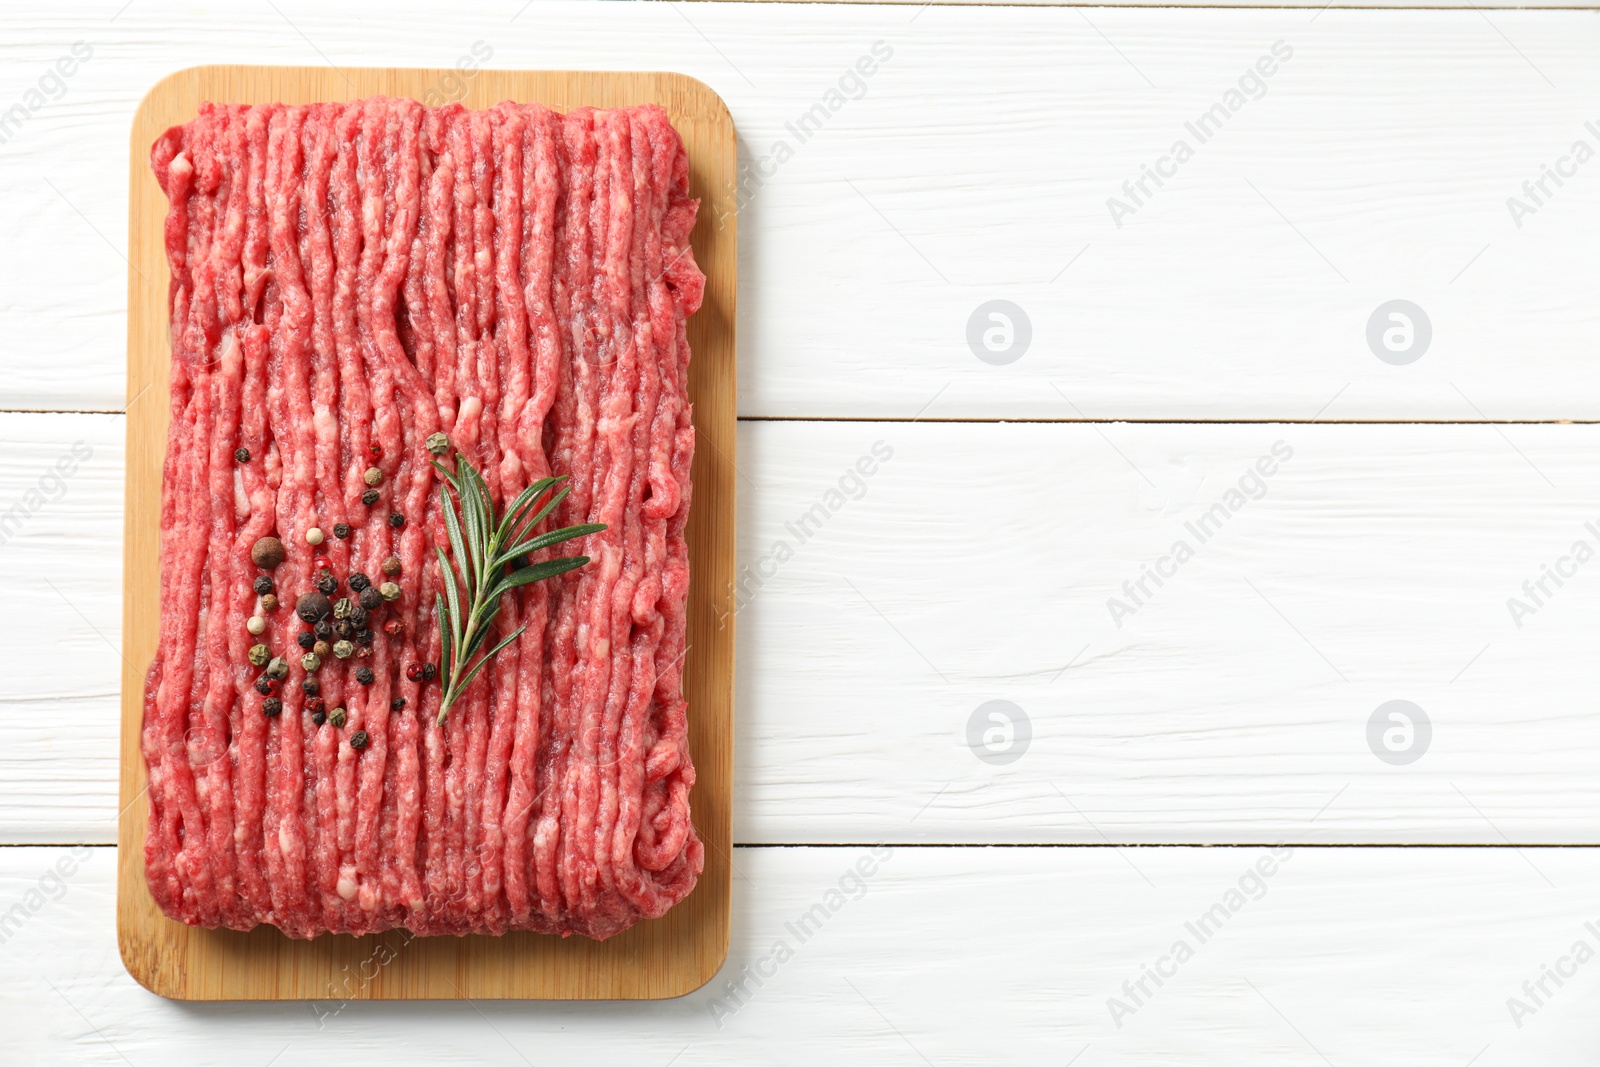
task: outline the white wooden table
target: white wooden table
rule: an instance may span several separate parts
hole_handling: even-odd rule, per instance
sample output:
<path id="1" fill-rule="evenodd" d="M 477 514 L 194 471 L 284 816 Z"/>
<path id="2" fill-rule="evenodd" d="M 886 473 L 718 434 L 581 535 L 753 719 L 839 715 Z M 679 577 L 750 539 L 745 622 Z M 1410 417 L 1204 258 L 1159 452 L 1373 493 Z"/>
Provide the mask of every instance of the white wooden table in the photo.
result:
<path id="1" fill-rule="evenodd" d="M 1600 21 L 1585 11 L 628 4 L 34 2 L 0 11 L 0 110 L 0 175 L 0 1047 L 6 1064 L 623 1063 L 1564 1065 L 1592 1063 L 1600 1024 L 1600 572 L 1600 209 Z M 668 1003 L 172 1004 L 144 992 L 122 971 L 113 934 L 127 127 L 138 97 L 164 72 L 205 61 L 451 66 L 478 44 L 496 66 L 681 70 L 709 82 L 732 107 L 747 164 L 741 232 L 739 720 L 734 945 L 725 972 L 699 993 Z M 80 40 L 93 52 L 67 79 L 49 75 Z"/>

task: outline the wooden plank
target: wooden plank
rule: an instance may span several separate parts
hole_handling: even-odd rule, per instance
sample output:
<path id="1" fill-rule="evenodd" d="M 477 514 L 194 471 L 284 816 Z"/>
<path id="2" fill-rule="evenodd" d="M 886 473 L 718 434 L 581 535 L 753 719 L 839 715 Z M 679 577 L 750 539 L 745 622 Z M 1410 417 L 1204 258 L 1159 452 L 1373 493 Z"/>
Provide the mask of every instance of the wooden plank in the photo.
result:
<path id="1" fill-rule="evenodd" d="M 1594 924 L 1600 857 L 1591 849 L 1297 849 L 1274 858 L 1266 849 L 891 849 L 740 849 L 730 962 L 710 985 L 678 1001 L 630 1006 L 437 1002 L 397 1006 L 360 1003 L 335 990 L 302 1004 L 182 1006 L 147 995 L 118 970 L 111 946 L 111 855 L 100 848 L 60 889 L 50 880 L 33 910 L 0 937 L 0 1016 L 16 1063 L 214 1063 L 221 1047 L 249 1050 L 245 1061 L 387 1067 L 395 1062 L 510 1065 L 592 1059 L 658 1064 L 866 1062 L 939 1065 L 1150 1065 L 1404 1064 L 1419 1067 L 1563 1067 L 1592 1063 L 1600 965 L 1571 957 L 1576 942 L 1600 949 Z M 54 849 L 0 849 L 0 915 L 23 903 L 63 854 Z M 1180 965 L 1170 953 L 1180 939 L 1194 950 Z M 1204 943 L 1188 927 L 1211 914 Z M 1537 1006 L 1522 986 L 1544 981 Z M 1566 971 L 1560 985 L 1543 976 L 1545 966 Z M 1112 1019 L 1112 997 L 1135 1008 Z M 1158 966 L 1168 975 L 1159 987 L 1144 974 Z M 1511 997 L 1535 1009 L 1512 1018 Z M 1137 1005 L 1122 987 L 1143 980 Z"/>
<path id="2" fill-rule="evenodd" d="M 695 825 L 706 846 L 705 869 L 693 893 L 661 919 L 642 922 L 606 942 L 515 933 L 500 937 L 426 938 L 360 993 L 370 999 L 468 998 L 649 999 L 679 995 L 704 983 L 724 959 L 728 937 L 731 834 L 733 631 L 716 625 L 734 570 L 735 228 L 724 193 L 736 165 L 734 132 L 728 110 L 707 86 L 682 75 L 572 72 L 513 73 L 479 71 L 462 103 L 485 108 L 502 99 L 535 100 L 560 110 L 658 103 L 667 111 L 689 150 L 691 192 L 703 201 L 691 242 L 707 280 L 703 306 L 687 325 L 693 353 L 689 385 L 698 445 L 693 470 L 695 497 L 687 534 L 694 578 L 689 597 L 684 689 L 697 779 L 690 799 Z M 163 916 L 148 891 L 143 864 L 146 770 L 140 746 L 145 675 L 155 651 L 160 595 L 158 556 L 161 466 L 166 444 L 167 292 L 163 228 L 167 204 L 147 166 L 149 147 L 162 131 L 193 116 L 200 102 L 299 103 L 390 95 L 424 100 L 456 72 L 443 70 L 212 66 L 181 71 L 158 82 L 140 106 L 131 137 L 127 459 L 124 583 L 118 930 L 124 963 L 154 993 L 189 1000 L 298 999 L 322 990 L 330 976 L 360 964 L 386 936 L 292 941 L 269 926 L 247 933 L 189 927 Z"/>
<path id="3" fill-rule="evenodd" d="M 1600 842 L 1593 649 L 1600 640 L 1595 567 L 1586 565 L 1518 629 L 1506 605 L 1599 522 L 1600 428 L 1453 426 L 1233 426 L 742 423 L 739 451 L 741 602 L 736 840 L 743 842 L 938 841 L 1173 841 L 1518 842 Z M 16 501 L 44 466 L 82 437 L 96 452 L 69 490 L 0 551 L 0 579 L 13 598 L 0 663 L 17 701 L 0 726 L 0 841 L 111 841 L 118 658 L 97 630 L 117 642 L 119 432 L 105 416 L 0 416 L 0 502 Z M 1105 606 L 1281 438 L 1296 452 L 1252 500 L 1119 630 Z M 1383 764 L 1367 746 L 1367 721 L 1382 702 L 1413 700 L 1434 724 L 1430 749 L 1410 766 Z M 967 721 L 984 702 L 1009 699 L 1029 714 L 1034 734 L 1023 759 L 985 764 L 967 746 Z M 850 500 L 802 545 L 790 531 L 881 440 L 894 450 Z M 780 538 L 795 554 L 776 566 Z"/>
<path id="4" fill-rule="evenodd" d="M 98 49 L 60 101 L 50 101 L 0 150 L 0 181 L 14 254 L 0 265 L 0 324 L 11 341 L 0 353 L 0 408 L 120 408 L 121 140 L 134 105 L 150 82 L 196 56 L 359 66 L 378 54 L 406 64 L 448 66 L 480 39 L 503 68 L 676 68 L 707 81 L 730 103 L 755 168 L 786 139 L 796 154 L 745 195 L 746 251 L 740 413 L 755 416 L 1311 419 L 1600 418 L 1600 366 L 1585 357 L 1600 324 L 1593 167 L 1586 163 L 1559 187 L 1543 177 L 1588 131 L 1600 85 L 1600 27 L 1586 11 L 1177 10 L 729 4 L 651 5 L 535 4 L 520 15 L 425 7 L 394 20 L 380 3 L 195 11 L 167 0 L 141 0 L 110 23 L 99 7 L 67 5 L 64 15 L 0 15 L 0 33 L 20 70 L 45 69 L 79 36 Z M 1295 53 L 1170 180 L 1117 228 L 1106 203 L 1162 156 L 1279 39 Z M 1431 317 L 1432 347 L 1409 367 L 1382 363 L 1366 345 L 1366 321 L 1383 302 L 1411 299 Z M 1007 367 L 980 362 L 965 341 L 968 318 L 989 299 L 1010 299 L 1031 317 L 1032 347 Z M 788 129 L 881 39 L 894 55 L 802 146 Z M 1506 202 L 1542 179 L 1546 204 L 1516 226 Z"/>

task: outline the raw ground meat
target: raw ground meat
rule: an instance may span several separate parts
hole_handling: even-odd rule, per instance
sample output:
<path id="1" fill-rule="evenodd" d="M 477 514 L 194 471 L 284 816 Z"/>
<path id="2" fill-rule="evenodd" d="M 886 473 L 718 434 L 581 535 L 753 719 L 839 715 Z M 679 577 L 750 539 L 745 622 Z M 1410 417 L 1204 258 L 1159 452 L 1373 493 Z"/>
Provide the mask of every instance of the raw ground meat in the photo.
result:
<path id="1" fill-rule="evenodd" d="M 167 132 L 153 147 L 152 166 L 171 204 L 164 235 L 171 274 L 171 417 L 162 488 L 160 645 L 148 676 L 142 746 L 149 773 L 148 886 L 164 913 L 185 923 L 245 930 L 266 922 L 297 938 L 404 928 L 423 935 L 537 931 L 605 938 L 667 910 L 691 891 L 704 863 L 687 804 L 693 780 L 682 691 L 688 564 L 686 533 L 693 445 L 685 320 L 700 304 L 704 282 L 688 244 L 699 202 L 687 197 L 687 154 L 662 109 L 652 106 L 567 113 L 506 102 L 486 112 L 379 98 L 306 107 L 203 105 L 196 120 Z M 506 594 L 498 627 L 526 626 L 437 724 L 441 684 L 412 676 L 439 659 L 436 545 L 449 546 L 426 438 L 439 431 L 484 474 L 498 508 L 539 477 L 565 475 L 572 490 L 549 524 L 607 523 L 608 529 L 553 550 L 593 557 L 588 567 Z M 318 581 L 321 555 L 347 598 L 353 573 L 384 582 L 383 560 L 398 557 L 400 598 L 373 608 L 355 655 L 305 671 L 295 601 Z M 287 558 L 268 570 L 251 561 L 260 538 L 279 537 Z M 288 665 L 275 684 L 248 655 L 258 642 Z M 266 611 L 253 582 L 270 576 L 280 607 Z M 313 721 L 317 708 L 347 710 L 343 726 Z M 372 466 L 382 471 L 376 504 L 363 502 Z"/>

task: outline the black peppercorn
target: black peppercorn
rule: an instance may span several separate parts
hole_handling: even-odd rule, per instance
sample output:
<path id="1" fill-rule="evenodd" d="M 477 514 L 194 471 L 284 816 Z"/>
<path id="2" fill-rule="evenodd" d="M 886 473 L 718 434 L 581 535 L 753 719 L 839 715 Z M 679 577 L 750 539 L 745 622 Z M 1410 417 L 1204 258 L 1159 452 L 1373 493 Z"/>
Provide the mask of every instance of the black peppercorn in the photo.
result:
<path id="1" fill-rule="evenodd" d="M 339 539 L 345 539 L 349 537 L 351 533 L 351 528 L 348 524 L 341 522 L 335 524 L 332 529 L 335 537 Z"/>
<path id="2" fill-rule="evenodd" d="M 246 447 L 241 447 L 235 450 L 234 455 L 236 462 L 241 463 L 245 463 L 249 461 L 251 457 L 250 451 Z"/>
<path id="3" fill-rule="evenodd" d="M 366 731 L 362 730 L 358 730 L 350 737 L 350 744 L 353 749 L 360 750 L 365 748 L 369 742 L 369 737 Z"/>
<path id="4" fill-rule="evenodd" d="M 365 667 L 357 668 L 356 675 L 356 680 L 363 685 L 371 685 L 375 678 L 373 671 L 369 668 Z"/>
<path id="5" fill-rule="evenodd" d="M 391 700 L 390 705 L 391 711 L 399 711 L 403 709 L 407 702 L 405 697 L 396 697 Z"/>
<path id="6" fill-rule="evenodd" d="M 433 681 L 437 674 L 437 669 L 434 663 L 425 663 L 422 667 L 422 673 L 424 681 Z"/>
<path id="7" fill-rule="evenodd" d="M 316 639 L 314 634 L 309 630 L 300 632 L 297 638 L 297 643 L 301 649 L 309 651 L 313 648 Z"/>
<path id="8" fill-rule="evenodd" d="M 313 630 L 316 637 L 321 639 L 326 640 L 332 635 L 332 626 L 327 619 L 318 619 L 314 625 Z"/>
<path id="9" fill-rule="evenodd" d="M 274 584 L 272 578 L 266 575 L 261 575 L 254 579 L 252 586 L 256 593 L 262 595 L 271 594 L 274 590 Z"/>
<path id="10" fill-rule="evenodd" d="M 325 575 L 315 584 L 318 591 L 325 595 L 330 595 L 337 591 L 338 585 L 337 580 L 330 575 Z"/>
<path id="11" fill-rule="evenodd" d="M 399 513 L 391 513 L 388 519 L 388 523 L 391 527 L 396 528 L 404 527 L 405 519 L 403 515 Z"/>
<path id="12" fill-rule="evenodd" d="M 334 625 L 334 631 L 337 636 L 342 639 L 350 639 L 357 629 L 349 619 L 337 621 Z"/>
<path id="13" fill-rule="evenodd" d="M 367 609 L 363 607 L 357 606 L 351 613 L 348 620 L 357 628 L 365 627 L 369 619 L 369 615 Z"/>
<path id="14" fill-rule="evenodd" d="M 282 708 L 282 700 L 276 697 L 269 697 L 262 702 L 262 711 L 268 717 L 276 717 L 281 714 Z"/>
<path id="15" fill-rule="evenodd" d="M 364 573 L 356 572 L 348 576 L 347 583 L 350 589 L 358 593 L 362 592 L 370 586 L 370 579 Z"/>
<path id="16" fill-rule="evenodd" d="M 301 686 L 304 693 L 309 696 L 316 696 L 320 694 L 320 683 L 314 678 L 308 677 L 302 681 Z"/>
<path id="17" fill-rule="evenodd" d="M 258 677 L 254 685 L 257 692 L 265 695 L 270 694 L 274 689 L 272 680 L 265 675 Z"/>
<path id="18" fill-rule="evenodd" d="M 371 507 L 377 504 L 380 498 L 380 492 L 376 489 L 368 489 L 363 492 L 361 499 L 364 505 Z"/>
<path id="19" fill-rule="evenodd" d="M 383 603 L 382 598 L 378 591 L 370 587 L 361 592 L 359 598 L 361 606 L 369 611 L 377 608 Z"/>
<path id="20" fill-rule="evenodd" d="M 365 629 L 355 630 L 354 639 L 359 645 L 370 646 L 373 641 L 373 635 L 372 631 Z"/>
<path id="21" fill-rule="evenodd" d="M 327 712 L 319 710 L 311 713 L 311 719 L 315 725 L 320 726 L 326 722 L 327 718 Z"/>

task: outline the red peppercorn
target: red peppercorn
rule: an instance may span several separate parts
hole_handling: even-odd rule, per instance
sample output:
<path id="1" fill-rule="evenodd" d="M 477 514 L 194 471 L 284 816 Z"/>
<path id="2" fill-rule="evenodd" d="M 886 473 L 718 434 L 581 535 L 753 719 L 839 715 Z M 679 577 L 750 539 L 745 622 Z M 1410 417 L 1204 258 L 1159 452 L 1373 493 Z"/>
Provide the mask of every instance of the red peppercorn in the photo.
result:
<path id="1" fill-rule="evenodd" d="M 403 630 L 403 622 L 398 619 L 391 619 L 384 622 L 382 628 L 385 633 L 392 637 L 396 637 L 400 636 Z"/>
<path id="2" fill-rule="evenodd" d="M 314 568 L 318 571 L 327 570 L 331 570 L 331 561 L 325 555 L 318 555 L 314 557 Z"/>
<path id="3" fill-rule="evenodd" d="M 407 665 L 405 672 L 407 679 L 413 682 L 417 682 L 421 680 L 423 675 L 422 664 L 414 662 Z"/>
<path id="4" fill-rule="evenodd" d="M 382 447 L 378 443 L 374 442 L 369 444 L 368 449 L 369 456 L 374 460 L 380 460 L 384 454 Z"/>

